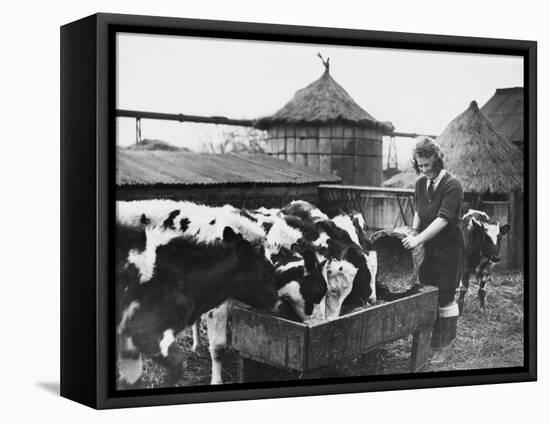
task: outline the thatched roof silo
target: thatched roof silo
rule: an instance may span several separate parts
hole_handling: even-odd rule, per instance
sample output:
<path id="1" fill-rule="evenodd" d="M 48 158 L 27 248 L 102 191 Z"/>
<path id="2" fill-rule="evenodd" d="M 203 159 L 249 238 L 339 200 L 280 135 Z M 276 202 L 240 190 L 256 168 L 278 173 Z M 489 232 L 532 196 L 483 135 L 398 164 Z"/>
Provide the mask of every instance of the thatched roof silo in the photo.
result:
<path id="1" fill-rule="evenodd" d="M 523 191 L 523 155 L 519 149 L 497 132 L 489 120 L 479 109 L 477 104 L 474 100 L 467 109 L 453 120 L 436 140 L 439 144 L 444 154 L 445 167 L 461 181 L 465 192 L 480 194 L 508 194 L 515 191 Z M 417 177 L 411 164 L 407 169 L 384 182 L 383 186 L 392 187 L 413 188 Z"/>
<path id="2" fill-rule="evenodd" d="M 268 154 L 281 159 L 302 164 L 322 173 L 334 173 L 342 178 L 344 184 L 351 184 L 380 186 L 382 179 L 382 136 L 394 130 L 392 123 L 378 121 L 358 105 L 342 86 L 335 81 L 330 74 L 328 60 L 323 62 L 326 69 L 320 78 L 307 86 L 297 91 L 292 99 L 281 109 L 273 115 L 259 119 L 255 126 L 268 131 Z"/>

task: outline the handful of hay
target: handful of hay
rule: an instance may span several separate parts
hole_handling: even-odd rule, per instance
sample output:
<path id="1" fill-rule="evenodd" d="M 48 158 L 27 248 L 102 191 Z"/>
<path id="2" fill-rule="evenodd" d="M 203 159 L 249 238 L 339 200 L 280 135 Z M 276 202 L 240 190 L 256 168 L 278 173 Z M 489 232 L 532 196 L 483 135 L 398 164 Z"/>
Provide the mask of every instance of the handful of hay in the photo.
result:
<path id="1" fill-rule="evenodd" d="M 425 256 L 425 249 L 423 244 L 411 250 L 406 249 L 402 244 L 402 240 L 409 235 L 415 235 L 418 233 L 410 227 L 406 226 L 402 226 L 394 229 L 383 229 L 372 234 L 370 240 L 378 256 L 378 271 L 377 280 L 379 284 L 386 287 L 393 292 L 403 292 L 408 290 L 415 285 L 420 284 L 419 277 L 419 270 Z"/>

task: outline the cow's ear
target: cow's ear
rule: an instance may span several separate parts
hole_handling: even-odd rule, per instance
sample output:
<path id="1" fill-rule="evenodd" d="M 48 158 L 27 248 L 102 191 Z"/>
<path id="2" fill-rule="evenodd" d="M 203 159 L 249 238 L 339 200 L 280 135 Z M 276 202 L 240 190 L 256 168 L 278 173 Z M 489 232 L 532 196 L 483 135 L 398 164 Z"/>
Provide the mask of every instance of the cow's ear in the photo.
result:
<path id="1" fill-rule="evenodd" d="M 345 251 L 343 249 L 340 243 L 337 242 L 331 238 L 330 237 L 327 241 L 328 249 L 328 254 L 331 258 L 342 259 L 342 257 Z"/>
<path id="2" fill-rule="evenodd" d="M 290 252 L 294 254 L 301 254 L 301 251 L 298 242 L 300 242 L 300 239 L 299 241 L 292 244 L 290 248 Z"/>
<path id="3" fill-rule="evenodd" d="M 352 264 L 357 268 L 359 268 L 361 264 L 362 260 L 364 263 L 364 255 L 363 257 L 356 248 L 349 248 L 346 253 L 345 256 L 345 260 L 349 261 Z"/>
<path id="4" fill-rule="evenodd" d="M 500 227 L 500 234 L 503 235 L 507 234 L 509 231 L 511 227 L 509 224 L 506 224 Z"/>
<path id="5" fill-rule="evenodd" d="M 318 266 L 318 262 L 314 252 L 310 249 L 306 249 L 303 254 L 304 262 L 306 270 L 310 273 L 314 272 Z"/>
<path id="6" fill-rule="evenodd" d="M 315 227 L 319 230 L 325 230 L 326 224 L 324 223 L 326 222 L 321 220 L 314 223 Z"/>
<path id="7" fill-rule="evenodd" d="M 474 218 L 472 218 L 471 221 L 473 229 L 478 231 L 482 231 L 483 229 L 483 227 L 481 223 L 479 222 Z"/>
<path id="8" fill-rule="evenodd" d="M 227 226 L 224 228 L 223 235 L 223 241 L 229 243 L 234 243 L 242 239 L 231 227 Z"/>
<path id="9" fill-rule="evenodd" d="M 140 218 L 140 224 L 145 226 L 150 224 L 150 219 L 145 216 L 147 215 L 143 214 L 142 214 Z"/>
<path id="10" fill-rule="evenodd" d="M 365 228 L 362 228 L 360 224 L 359 219 L 355 216 L 352 217 L 352 222 L 355 228 L 360 229 L 358 230 L 364 231 Z"/>
<path id="11" fill-rule="evenodd" d="M 251 244 L 247 241 L 240 238 L 237 242 L 235 248 L 236 248 L 237 256 L 242 260 L 248 260 L 252 257 L 253 253 L 253 248 Z"/>
<path id="12" fill-rule="evenodd" d="M 349 209 L 346 205 L 345 205 L 340 208 L 339 209 L 339 213 L 341 214 L 348 215 L 348 217 L 351 213 Z"/>
<path id="13" fill-rule="evenodd" d="M 319 221 L 315 223 L 315 226 L 317 229 L 318 230 L 326 232 L 330 237 L 330 232 L 331 226 L 329 221 L 319 220 L 321 221 Z"/>

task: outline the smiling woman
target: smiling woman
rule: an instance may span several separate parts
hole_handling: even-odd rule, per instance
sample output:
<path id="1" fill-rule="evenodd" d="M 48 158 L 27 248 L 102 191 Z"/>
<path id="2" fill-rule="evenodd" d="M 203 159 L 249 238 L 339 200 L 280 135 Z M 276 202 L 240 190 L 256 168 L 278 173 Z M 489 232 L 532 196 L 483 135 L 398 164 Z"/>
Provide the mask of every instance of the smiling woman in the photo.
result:
<path id="1" fill-rule="evenodd" d="M 465 249 L 463 235 L 460 227 L 463 192 L 461 182 L 444 169 L 443 154 L 438 144 L 429 137 L 420 137 L 413 152 L 413 165 L 417 173 L 423 174 L 415 183 L 415 209 L 413 228 L 418 233 L 403 239 L 403 245 L 407 248 L 415 248 L 423 243 L 426 248 L 426 256 L 419 273 L 420 281 L 424 284 L 433 285 L 439 287 L 439 312 L 431 342 L 438 350 L 432 361 L 441 362 L 446 360 L 456 336 L 456 328 L 458 316 L 458 307 L 455 301 L 455 294 L 460 281 Z"/>

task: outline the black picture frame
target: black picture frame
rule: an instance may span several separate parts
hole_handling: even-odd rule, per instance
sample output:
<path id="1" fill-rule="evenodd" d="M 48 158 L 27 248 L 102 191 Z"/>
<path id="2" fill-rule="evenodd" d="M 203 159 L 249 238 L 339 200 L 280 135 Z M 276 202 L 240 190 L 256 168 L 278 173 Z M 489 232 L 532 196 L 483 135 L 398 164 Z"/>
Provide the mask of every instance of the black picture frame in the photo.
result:
<path id="1" fill-rule="evenodd" d="M 533 41 L 525 41 L 357 30 L 111 14 L 96 14 L 61 27 L 61 395 L 97 409 L 343 393 L 531 381 L 537 378 L 536 317 L 537 271 L 536 267 L 537 207 L 536 191 L 537 87 L 537 44 Z M 525 361 L 522 367 L 423 374 L 390 375 L 345 379 L 308 380 L 283 383 L 260 383 L 225 386 L 206 386 L 190 389 L 170 388 L 147 391 L 116 392 L 112 388 L 114 334 L 111 330 L 113 318 L 109 295 L 110 261 L 113 245 L 115 154 L 115 59 L 114 40 L 117 32 L 128 32 L 287 42 L 318 43 L 341 45 L 523 56 L 524 60 L 525 131 L 525 227 L 530 235 L 525 239 Z"/>

